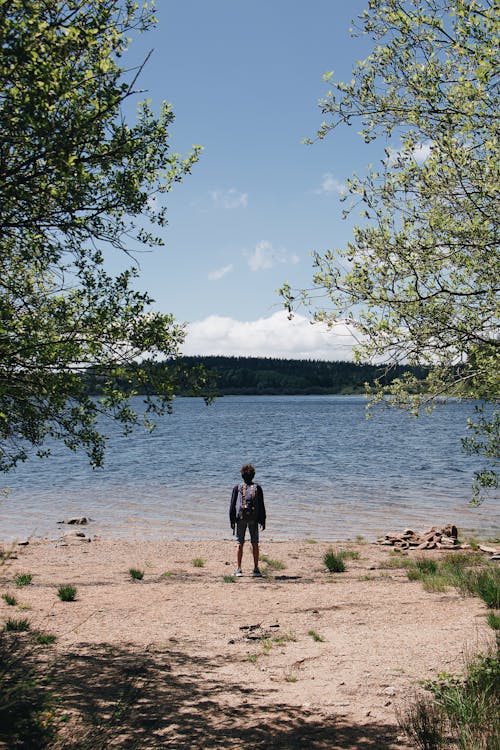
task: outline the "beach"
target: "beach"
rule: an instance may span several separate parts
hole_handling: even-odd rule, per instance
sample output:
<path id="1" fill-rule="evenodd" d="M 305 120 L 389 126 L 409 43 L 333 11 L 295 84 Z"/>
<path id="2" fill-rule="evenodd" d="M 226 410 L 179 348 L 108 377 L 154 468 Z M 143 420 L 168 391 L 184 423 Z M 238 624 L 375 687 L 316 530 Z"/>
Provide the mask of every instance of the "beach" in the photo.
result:
<path id="1" fill-rule="evenodd" d="M 387 547 L 365 542 L 266 541 L 264 532 L 261 546 L 263 579 L 252 578 L 251 545 L 244 547 L 243 577 L 232 581 L 235 564 L 234 541 L 138 541 L 80 537 L 72 535 L 13 547 L 13 555 L 1 567 L 1 591 L 15 594 L 32 628 L 58 636 L 49 652 L 58 665 L 54 687 L 59 695 L 58 708 L 68 719 L 67 744 L 75 728 L 92 721 L 100 739 L 93 747 L 154 748 L 343 748 L 410 748 L 398 725 L 396 714 L 421 681 L 434 678 L 441 672 L 461 672 L 467 657 L 488 647 L 494 637 L 486 622 L 486 606 L 478 598 L 460 596 L 454 589 L 436 593 L 425 592 L 419 581 L 410 581 Z M 322 557 L 330 549 L 355 553 L 345 559 L 346 572 L 334 574 L 327 572 Z M 57 586 L 71 583 L 78 591 L 74 602 L 59 600 Z M 20 589 L 12 583 L 18 573 L 31 573 L 32 583 Z M 0 602 L 2 622 L 14 614 L 3 598 Z M 142 580 L 133 580 L 130 568 L 144 572 Z M 424 553 L 438 560 L 445 552 L 439 550 Z M 125 706 L 117 723 L 115 706 Z"/>

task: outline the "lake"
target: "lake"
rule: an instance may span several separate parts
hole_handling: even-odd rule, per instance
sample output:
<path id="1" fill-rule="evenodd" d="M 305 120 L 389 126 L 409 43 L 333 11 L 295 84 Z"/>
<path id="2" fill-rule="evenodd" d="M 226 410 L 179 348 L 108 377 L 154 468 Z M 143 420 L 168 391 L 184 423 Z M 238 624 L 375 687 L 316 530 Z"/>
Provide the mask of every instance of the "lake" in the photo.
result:
<path id="1" fill-rule="evenodd" d="M 10 491 L 0 501 L 0 537 L 3 541 L 29 536 L 56 538 L 62 529 L 56 523 L 67 516 L 84 515 L 95 518 L 87 533 L 120 538 L 229 538 L 228 507 L 232 486 L 239 481 L 239 467 L 249 461 L 257 466 L 256 480 L 263 485 L 269 524 L 263 538 L 276 540 L 308 537 L 320 540 L 343 540 L 361 535 L 372 542 L 380 535 L 410 527 L 421 531 L 433 525 L 453 523 L 462 531 L 486 537 L 499 534 L 500 522 L 498 495 L 490 497 L 479 509 L 469 505 L 471 479 L 478 462 L 462 453 L 460 439 L 465 433 L 465 419 L 473 414 L 474 404 L 448 401 L 431 414 L 415 418 L 394 410 L 380 409 L 367 421 L 363 396 L 237 396 L 221 398 L 207 408 L 200 399 L 175 399 L 173 414 L 159 418 L 157 429 L 151 433 L 138 429 L 125 438 L 110 424 L 106 425 L 109 446 L 104 469 L 92 470 L 83 455 L 73 454 L 62 445 L 55 445 L 51 458 L 30 460 L 2 477 L 2 486 Z"/>

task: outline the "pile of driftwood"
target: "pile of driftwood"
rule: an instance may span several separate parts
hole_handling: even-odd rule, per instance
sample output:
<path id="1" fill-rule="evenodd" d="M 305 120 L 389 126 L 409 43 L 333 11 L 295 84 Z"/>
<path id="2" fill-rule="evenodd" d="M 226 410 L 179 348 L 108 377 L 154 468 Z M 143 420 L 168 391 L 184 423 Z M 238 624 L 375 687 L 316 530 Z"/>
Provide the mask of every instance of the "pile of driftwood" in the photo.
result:
<path id="1" fill-rule="evenodd" d="M 422 533 L 407 529 L 402 534 L 387 534 L 382 538 L 378 540 L 379 544 L 391 546 L 404 550 L 408 548 L 421 550 L 430 549 L 460 549 L 469 548 L 469 544 L 463 544 L 458 541 L 458 534 L 457 527 L 451 524 L 440 528 L 434 527 Z"/>

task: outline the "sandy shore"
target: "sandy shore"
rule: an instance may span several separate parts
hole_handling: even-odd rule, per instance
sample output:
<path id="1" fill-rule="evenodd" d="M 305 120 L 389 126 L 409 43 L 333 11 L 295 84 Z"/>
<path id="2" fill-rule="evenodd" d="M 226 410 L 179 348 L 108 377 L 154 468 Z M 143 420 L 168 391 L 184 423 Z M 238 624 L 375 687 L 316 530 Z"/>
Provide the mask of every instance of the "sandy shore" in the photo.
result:
<path id="1" fill-rule="evenodd" d="M 419 680 L 462 669 L 465 655 L 483 649 L 493 638 L 485 620 L 486 607 L 476 598 L 461 598 L 453 589 L 443 593 L 426 593 L 419 582 L 410 582 L 404 570 L 390 567 L 390 549 L 372 544 L 339 543 L 332 546 L 359 552 L 359 559 L 346 560 L 347 572 L 333 575 L 326 572 L 321 559 L 331 544 L 304 542 L 262 542 L 261 554 L 284 565 L 279 571 L 263 562 L 264 579 L 251 578 L 250 544 L 244 549 L 244 577 L 233 582 L 223 580 L 234 572 L 234 544 L 230 542 L 140 542 L 94 539 L 90 542 L 73 540 L 62 546 L 57 542 L 36 542 L 15 549 L 15 556 L 0 569 L 1 593 L 14 592 L 33 627 L 58 636 L 52 652 L 56 659 L 62 711 L 100 723 L 100 738 L 107 736 L 112 706 L 124 706 L 113 740 L 94 747 L 153 748 L 343 748 L 408 748 L 396 722 L 395 711 Z M 57 585 L 71 583 L 78 589 L 75 602 L 61 602 L 57 596 Z M 13 578 L 19 572 L 33 574 L 32 584 L 21 589 L 14 587 Z M 14 612 L 0 599 L 2 623 Z M 144 580 L 132 581 L 129 568 L 144 570 Z M 192 563 L 197 558 L 204 563 L 198 568 Z"/>

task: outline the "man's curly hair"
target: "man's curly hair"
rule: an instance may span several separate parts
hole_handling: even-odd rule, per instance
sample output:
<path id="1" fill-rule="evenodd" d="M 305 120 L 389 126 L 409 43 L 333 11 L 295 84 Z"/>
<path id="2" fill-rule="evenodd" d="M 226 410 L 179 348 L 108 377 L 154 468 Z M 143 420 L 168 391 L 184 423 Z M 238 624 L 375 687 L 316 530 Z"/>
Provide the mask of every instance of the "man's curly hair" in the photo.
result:
<path id="1" fill-rule="evenodd" d="M 250 482 L 252 481 L 255 475 L 255 467 L 251 464 L 246 464 L 242 466 L 241 471 L 241 475 L 244 480 Z"/>

